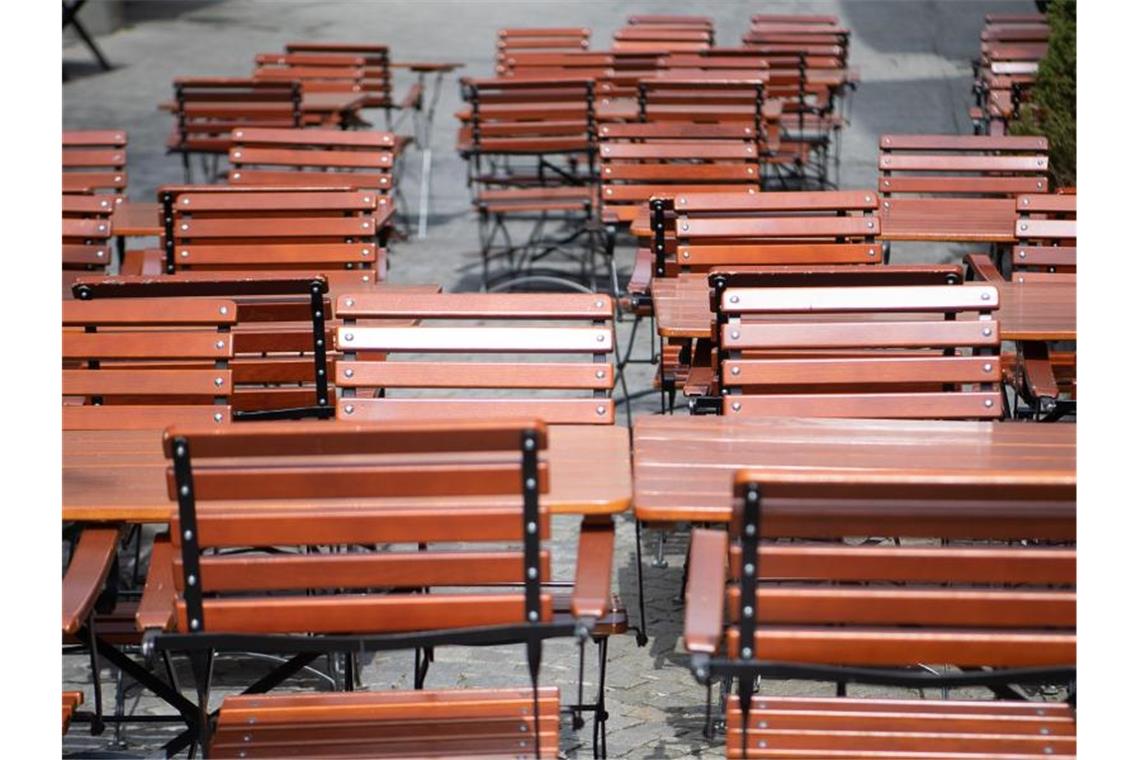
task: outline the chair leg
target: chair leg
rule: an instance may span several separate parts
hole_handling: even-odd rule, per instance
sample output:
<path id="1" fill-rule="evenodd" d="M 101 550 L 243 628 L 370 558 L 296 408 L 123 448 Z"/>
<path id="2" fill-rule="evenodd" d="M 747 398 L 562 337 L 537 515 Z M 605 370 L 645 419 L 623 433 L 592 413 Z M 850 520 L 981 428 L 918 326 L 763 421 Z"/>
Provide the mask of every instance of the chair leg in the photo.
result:
<path id="1" fill-rule="evenodd" d="M 606 666 L 608 647 L 608 637 L 601 637 L 596 640 L 598 646 L 599 668 L 599 682 L 594 714 L 593 743 L 594 757 L 607 758 L 606 732 L 606 723 L 608 719 L 608 713 L 605 708 L 605 688 Z"/>
<path id="2" fill-rule="evenodd" d="M 577 700 L 572 711 L 572 727 L 576 730 L 581 729 L 584 725 L 581 708 L 584 701 L 584 664 L 585 640 L 579 640 L 579 662 L 577 692 Z"/>
<path id="3" fill-rule="evenodd" d="M 644 647 L 648 640 L 647 631 L 647 619 L 645 610 L 644 595 L 641 522 L 635 518 L 635 529 L 636 551 L 639 618 L 640 626 L 637 630 L 636 639 L 639 647 Z"/>
<path id="4" fill-rule="evenodd" d="M 93 611 L 87 622 L 87 628 L 89 635 L 90 660 L 91 664 L 94 700 L 94 713 L 91 723 L 90 732 L 92 736 L 98 736 L 102 734 L 104 729 L 102 697 L 100 671 L 100 665 L 96 641 L 94 622 L 94 615 Z"/>

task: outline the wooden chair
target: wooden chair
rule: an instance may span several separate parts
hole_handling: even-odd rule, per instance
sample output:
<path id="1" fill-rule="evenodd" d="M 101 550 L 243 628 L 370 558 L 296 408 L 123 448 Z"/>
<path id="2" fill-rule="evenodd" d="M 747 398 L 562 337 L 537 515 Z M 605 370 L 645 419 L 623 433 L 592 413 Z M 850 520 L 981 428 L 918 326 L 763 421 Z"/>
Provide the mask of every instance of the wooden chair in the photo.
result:
<path id="1" fill-rule="evenodd" d="M 165 272 L 204 271 L 257 272 L 274 271 L 324 275 L 332 285 L 370 286 L 386 276 L 386 242 L 391 230 L 394 203 L 379 192 L 342 187 L 189 185 L 160 187 L 158 193 L 167 227 L 160 241 Z"/>
<path id="2" fill-rule="evenodd" d="M 70 726 L 71 720 L 79 705 L 83 703 L 84 697 L 82 691 L 64 691 L 62 694 L 62 732 L 65 736 Z"/>
<path id="3" fill-rule="evenodd" d="M 185 183 L 191 182 L 190 155 L 195 154 L 203 155 L 203 171 L 207 181 L 216 176 L 217 157 L 227 154 L 231 146 L 231 134 L 235 129 L 259 127 L 270 128 L 298 128 L 308 125 L 302 111 L 301 86 L 297 80 L 272 81 L 243 78 L 179 78 L 174 81 L 174 114 L 176 123 L 166 145 L 168 153 L 179 153 L 182 159 Z M 205 157 L 213 157 L 213 162 L 207 162 Z"/>
<path id="4" fill-rule="evenodd" d="M 98 193 L 102 191 L 111 194 L 115 203 L 122 202 L 127 184 L 127 133 L 120 130 L 72 130 L 63 132 L 62 145 L 63 193 Z"/>
<path id="5" fill-rule="evenodd" d="M 560 53 L 574 51 L 584 51 L 589 49 L 591 33 L 590 28 L 578 27 L 533 27 L 529 28 L 508 28 L 500 29 L 497 34 L 495 61 L 497 65 L 503 65 L 514 55 L 521 54 Z"/>
<path id="6" fill-rule="evenodd" d="M 1010 121 L 1016 119 L 1022 102 L 1031 98 L 1031 91 L 1036 79 L 1038 65 L 1046 50 L 1050 29 L 1044 17 L 1034 21 L 1027 17 L 1012 21 L 995 21 L 987 20 L 980 34 L 980 57 L 973 61 L 975 105 L 969 111 L 976 134 L 1006 135 Z"/>
<path id="7" fill-rule="evenodd" d="M 1047 282 L 1075 281 L 1077 268 L 1076 233 L 1077 195 L 1039 194 L 1018 196 L 1016 203 L 1019 216 L 1016 222 L 1017 243 L 1013 248 L 1010 261 L 1011 279 L 1016 282 L 1042 281 Z"/>
<path id="8" fill-rule="evenodd" d="M 959 265 L 920 264 L 915 265 L 858 266 L 840 265 L 754 265 L 713 267 L 707 274 L 709 323 L 714 324 L 718 306 L 724 291 L 730 288 L 782 288 L 786 287 L 843 288 L 857 288 L 879 286 L 905 286 L 954 285 L 963 282 L 963 268 Z M 698 339 L 690 349 L 690 360 L 687 366 L 678 369 L 678 380 L 692 412 L 702 412 L 707 398 L 721 395 L 717 359 L 720 351 L 715 333 L 710 341 Z"/>
<path id="9" fill-rule="evenodd" d="M 593 79 L 527 77 L 462 80 L 463 96 L 469 105 L 459 137 L 459 151 L 468 163 L 468 180 L 475 190 L 474 203 L 478 212 L 484 287 L 498 287 L 526 279 L 564 282 L 577 289 L 591 285 L 596 232 L 589 223 L 594 215 L 596 168 L 596 128 Z M 565 270 L 543 267 L 541 263 L 555 252 L 578 259 L 584 284 L 571 279 Z M 513 220 L 532 225 L 522 243 L 515 243 L 507 223 Z M 505 262 L 503 271 L 493 274 L 491 263 L 494 258 Z M 557 233 L 546 233 L 547 226 L 559 228 Z"/>
<path id="10" fill-rule="evenodd" d="M 593 294 L 459 294 L 407 295 L 343 294 L 336 302 L 337 316 L 344 321 L 335 339 L 343 358 L 337 364 L 336 382 L 342 393 L 336 412 L 339 420 L 413 420 L 517 417 L 536 418 L 550 424 L 614 424 L 614 402 L 611 393 L 616 378 L 611 357 L 614 348 L 613 303 L 609 296 Z M 420 322 L 410 327 L 369 326 L 368 320 L 413 319 Z M 363 352 L 384 352 L 385 361 L 367 361 Z M 442 389 L 462 389 L 459 396 Z M 438 320 L 449 320 L 450 326 L 440 326 Z M 544 356 L 540 361 L 527 360 L 534 355 Z M 417 354 L 397 361 L 397 355 Z M 420 391 L 414 397 L 400 391 Z M 462 353 L 458 361 L 449 358 Z"/>
<path id="11" fill-rule="evenodd" d="M 974 242 L 1014 241 L 1011 230 L 1016 213 L 1014 199 L 1021 194 L 1047 191 L 1048 143 L 1044 137 L 1003 137 L 948 135 L 891 135 L 881 136 L 879 160 L 879 189 L 883 196 L 882 215 L 884 233 L 895 239 Z"/>
<path id="12" fill-rule="evenodd" d="M 174 275 L 148 276 L 80 277 L 73 286 L 74 298 L 81 301 L 103 301 L 113 299 L 153 299 L 149 302 L 160 305 L 168 298 L 172 304 L 192 298 L 233 300 L 237 310 L 236 322 L 231 329 L 233 356 L 229 363 L 233 387 L 230 399 L 235 420 L 291 419 L 302 417 L 333 417 L 333 389 L 330 384 L 335 358 L 331 345 L 334 325 L 326 278 L 316 275 L 278 273 L 252 274 L 217 272 L 185 272 Z M 200 369 L 209 369 L 213 363 L 208 361 L 193 365 Z M 172 365 L 167 370 L 190 365 Z"/>
<path id="13" fill-rule="evenodd" d="M 706 400 L 724 415 L 949 419 L 993 419 L 1003 416 L 1000 357 L 1000 329 L 992 314 L 998 307 L 998 289 L 991 286 L 885 286 L 854 288 L 725 288 L 717 304 L 719 397 Z"/>
<path id="14" fill-rule="evenodd" d="M 262 53 L 255 56 L 255 69 L 252 76 L 256 79 L 270 81 L 299 81 L 304 92 L 363 92 L 366 60 L 363 56 L 320 53 Z"/>
<path id="15" fill-rule="evenodd" d="M 397 163 L 408 141 L 390 132 L 328 129 L 255 129 L 235 129 L 232 136 L 233 145 L 228 156 L 233 169 L 228 174 L 229 184 L 262 186 L 273 185 L 349 187 L 360 190 L 372 190 L 393 202 L 401 200 L 396 178 Z"/>
<path id="16" fill-rule="evenodd" d="M 384 109 L 386 129 L 392 130 L 404 115 L 409 113 L 415 120 L 423 110 L 423 84 L 417 81 L 401 96 L 397 97 L 393 94 L 394 81 L 389 46 L 380 44 L 345 42 L 292 42 L 285 46 L 286 53 L 294 55 L 327 55 L 350 56 L 363 59 L 363 79 L 361 86 L 366 95 L 365 107 Z"/>
<path id="17" fill-rule="evenodd" d="M 694 530 L 686 594 L 685 641 L 694 674 L 702 684 L 715 677 L 738 682 L 738 694 L 727 697 L 727 757 L 914 757 L 939 754 L 964 758 L 1049 756 L 1075 757 L 1076 599 L 1076 479 L 1043 479 L 1031 470 L 991 472 L 848 472 L 825 479 L 806 473 L 748 470 L 737 473 L 735 511 L 728 531 Z M 843 698 L 848 682 L 918 688 L 989 687 L 1004 699 L 994 702 L 978 701 Z M 773 697 L 756 692 L 756 678 L 835 680 L 840 698 Z M 1070 704 L 1020 700 L 1009 685 L 1068 684 Z M 854 535 L 895 536 L 903 541 L 855 544 L 843 538 Z"/>
<path id="18" fill-rule="evenodd" d="M 868 190 L 837 191 L 680 194 L 671 200 L 655 199 L 651 203 L 654 230 L 654 276 L 672 276 L 681 271 L 706 271 L 713 266 L 748 264 L 875 264 L 883 262 L 883 248 L 877 239 L 880 232 L 878 194 Z"/>
<path id="19" fill-rule="evenodd" d="M 233 356 L 233 336 L 229 331 L 236 321 L 236 305 L 232 300 L 216 299 L 126 299 L 110 301 L 64 301 L 63 306 L 63 425 L 65 430 L 102 429 L 154 429 L 174 422 L 197 421 L 218 425 L 231 419 L 232 373 L 227 364 Z M 178 361 L 209 365 L 195 368 L 171 368 Z"/>
<path id="20" fill-rule="evenodd" d="M 278 756 L 286 750 L 314 758 L 361 751 L 372 757 L 406 757 L 410 753 L 556 757 L 558 741 L 558 691 L 537 686 L 544 639 L 587 634 L 608 601 L 613 530 L 586 525 L 579 546 L 579 573 L 572 620 L 555 621 L 551 596 L 542 585 L 551 575 L 550 517 L 541 500 L 550 480 L 544 456 L 548 435 L 540 422 L 446 422 L 442 423 L 362 424 L 298 422 L 244 426 L 224 436 L 202 428 L 171 428 L 163 438 L 171 462 L 170 495 L 178 503 L 173 518 L 176 631 L 153 637 L 156 650 L 189 652 L 200 706 L 190 735 L 214 757 L 239 757 L 241 752 Z M 525 642 L 531 688 L 276 695 L 264 694 L 321 654 L 343 653 L 347 661 L 345 691 L 353 691 L 356 653 L 405 649 L 419 650 L 445 646 Z M 290 655 L 290 659 L 239 696 L 226 698 L 216 717 L 208 712 L 210 660 L 215 652 L 236 650 Z M 417 667 L 416 684 L 422 686 L 426 668 Z M 462 542 L 470 548 L 460 552 L 446 545 Z"/>
<path id="21" fill-rule="evenodd" d="M 111 215 L 115 207 L 115 201 L 111 195 L 73 194 L 64 193 L 62 197 L 62 267 L 64 271 L 63 282 L 65 289 L 79 272 L 106 271 L 112 260 L 113 255 L 111 241 L 113 235 Z"/>

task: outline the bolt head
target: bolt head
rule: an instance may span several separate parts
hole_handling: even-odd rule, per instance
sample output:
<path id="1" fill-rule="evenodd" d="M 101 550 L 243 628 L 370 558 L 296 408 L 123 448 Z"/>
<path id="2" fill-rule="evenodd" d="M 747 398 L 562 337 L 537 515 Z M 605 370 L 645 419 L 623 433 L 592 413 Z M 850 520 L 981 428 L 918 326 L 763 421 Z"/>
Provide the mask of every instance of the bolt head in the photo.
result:
<path id="1" fill-rule="evenodd" d="M 730 371 L 732 375 L 739 375 L 740 373 L 740 367 L 738 366 L 733 366 Z"/>
<path id="2" fill-rule="evenodd" d="M 354 339 L 354 334 L 352 333 L 345 333 L 343 336 L 345 341 L 348 342 L 352 342 Z"/>
<path id="3" fill-rule="evenodd" d="M 354 413 L 354 406 L 352 405 L 348 405 L 346 406 L 345 407 L 345 413 L 350 415 Z"/>
<path id="4" fill-rule="evenodd" d="M 992 371 L 993 367 L 992 363 L 987 363 L 983 365 L 983 371 L 988 372 Z"/>
<path id="5" fill-rule="evenodd" d="M 350 378 L 354 376 L 354 370 L 350 368 L 345 370 L 345 376 Z"/>
<path id="6" fill-rule="evenodd" d="M 222 413 L 218 412 L 213 415 L 214 422 L 220 422 L 224 419 Z"/>
<path id="7" fill-rule="evenodd" d="M 606 407 L 601 405 L 596 407 L 596 412 L 598 416 L 604 416 L 606 412 Z"/>

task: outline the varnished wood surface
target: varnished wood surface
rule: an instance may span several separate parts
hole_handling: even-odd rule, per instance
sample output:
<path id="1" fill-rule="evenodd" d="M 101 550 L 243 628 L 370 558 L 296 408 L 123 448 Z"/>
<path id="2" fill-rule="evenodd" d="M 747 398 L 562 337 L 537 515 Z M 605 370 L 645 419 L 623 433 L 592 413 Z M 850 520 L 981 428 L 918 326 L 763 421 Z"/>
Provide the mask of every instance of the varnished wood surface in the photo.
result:
<path id="1" fill-rule="evenodd" d="M 734 474 L 740 469 L 818 473 L 822 477 L 898 470 L 1035 474 L 1043 478 L 1076 480 L 1076 429 L 1074 425 L 1039 425 L 1010 422 L 976 422 L 768 418 L 746 419 L 716 417 L 654 416 L 637 419 L 634 428 L 634 505 L 638 519 L 651 522 L 678 521 L 727 522 L 731 513 Z"/>
<path id="2" fill-rule="evenodd" d="M 116 206 L 111 218 L 113 233 L 118 236 L 159 236 L 163 233 L 160 216 L 160 204 L 153 202 L 123 201 Z"/>
<path id="3" fill-rule="evenodd" d="M 168 497 L 166 479 L 167 464 L 162 451 L 161 430 L 64 431 L 63 433 L 63 520 L 122 521 L 141 523 L 167 523 L 175 504 Z M 541 498 L 556 513 L 591 514 L 615 514 L 628 508 L 631 498 L 628 434 L 624 427 L 600 426 L 551 426 L 547 460 L 550 465 L 550 491 Z M 377 499 L 369 501 L 352 500 L 361 506 L 413 506 L 416 500 Z M 469 497 L 454 500 L 457 505 L 485 506 L 492 500 Z M 345 500 L 310 502 L 316 508 L 347 505 Z"/>
<path id="4" fill-rule="evenodd" d="M 1000 332 L 1003 340 L 1022 341 L 1028 340 L 1043 341 L 1077 340 L 1076 317 L 1076 282 L 993 282 L 999 287 L 1000 299 L 1000 308 L 996 315 L 1000 325 Z"/>
<path id="5" fill-rule="evenodd" d="M 1076 340 L 1076 283 L 1032 282 L 1019 283 L 993 282 L 999 289 L 999 309 L 995 315 L 1002 339 L 1011 341 L 1032 340 Z M 650 284 L 659 334 L 664 337 L 683 338 L 712 338 L 714 322 L 709 306 L 709 294 L 707 273 L 683 273 L 675 278 L 654 278 Z"/>

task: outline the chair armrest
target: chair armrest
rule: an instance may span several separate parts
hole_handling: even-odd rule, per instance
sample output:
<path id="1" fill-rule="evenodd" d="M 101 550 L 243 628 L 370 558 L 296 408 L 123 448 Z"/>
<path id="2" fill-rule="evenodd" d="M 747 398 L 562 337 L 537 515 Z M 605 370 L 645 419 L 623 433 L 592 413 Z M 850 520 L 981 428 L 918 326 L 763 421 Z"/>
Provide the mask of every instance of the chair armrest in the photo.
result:
<path id="1" fill-rule="evenodd" d="M 1058 399 L 1060 393 L 1050 358 L 1047 344 L 1043 342 L 1031 341 L 1022 344 L 1021 359 L 1025 390 L 1033 400 L 1044 398 Z"/>
<path id="2" fill-rule="evenodd" d="M 409 87 L 408 91 L 398 103 L 397 107 L 402 110 L 412 108 L 420 108 L 422 103 L 423 85 L 417 82 Z"/>
<path id="3" fill-rule="evenodd" d="M 601 618 L 608 612 L 611 596 L 611 584 L 615 537 L 613 521 L 609 516 L 588 516 L 583 518 L 579 536 L 575 583 L 571 603 L 571 612 L 577 618 L 586 617 Z"/>
<path id="4" fill-rule="evenodd" d="M 88 526 L 83 530 L 63 579 L 62 600 L 62 629 L 64 634 L 75 634 L 87 619 L 105 585 L 109 571 L 113 562 L 120 534 L 119 526 Z"/>
<path id="5" fill-rule="evenodd" d="M 151 553 L 143 594 L 136 611 L 136 625 L 140 631 L 155 630 L 171 630 L 174 624 L 175 602 L 176 593 L 173 575 L 173 561 L 172 548 L 168 534 L 163 534 L 155 537 Z"/>
<path id="6" fill-rule="evenodd" d="M 1005 282 L 1001 274 L 988 255 L 982 254 L 969 254 L 965 257 L 966 269 L 966 280 L 980 280 L 988 282 Z"/>
<path id="7" fill-rule="evenodd" d="M 728 534 L 721 530 L 694 529 L 691 538 L 688 581 L 685 594 L 684 635 L 685 646 L 690 653 L 715 654 L 719 647 L 723 632 L 723 617 L 728 549 Z"/>
<path id="8" fill-rule="evenodd" d="M 126 275 L 158 275 L 165 274 L 165 258 L 162 249 L 126 250 L 123 262 L 120 268 L 120 273 Z"/>

